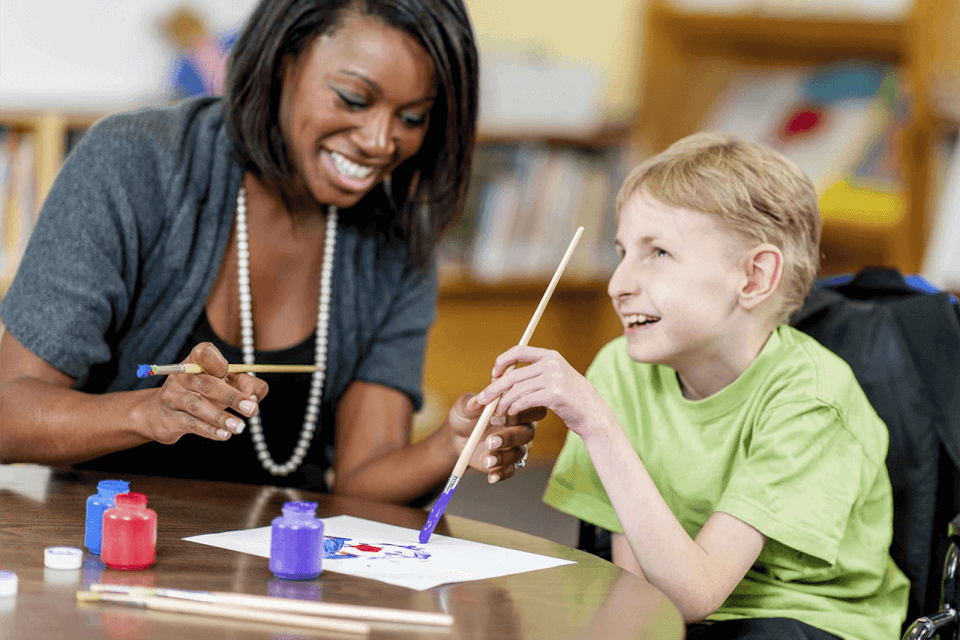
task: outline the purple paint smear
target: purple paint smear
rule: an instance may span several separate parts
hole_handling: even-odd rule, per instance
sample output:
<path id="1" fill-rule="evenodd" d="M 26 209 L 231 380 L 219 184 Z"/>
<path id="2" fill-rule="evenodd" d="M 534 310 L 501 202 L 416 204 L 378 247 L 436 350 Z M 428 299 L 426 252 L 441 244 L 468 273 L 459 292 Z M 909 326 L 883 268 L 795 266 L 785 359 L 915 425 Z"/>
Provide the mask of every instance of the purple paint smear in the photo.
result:
<path id="1" fill-rule="evenodd" d="M 419 542 L 423 544 L 427 543 L 446 507 L 456 489 L 456 483 L 451 487 L 448 481 L 448 486 L 438 499 L 432 509 L 429 515 L 426 523 L 419 535 Z"/>
<path id="2" fill-rule="evenodd" d="M 144 378 L 149 377 L 152 373 L 152 369 L 151 365 L 147 365 L 143 364 L 138 366 L 137 373 L 137 378 Z"/>

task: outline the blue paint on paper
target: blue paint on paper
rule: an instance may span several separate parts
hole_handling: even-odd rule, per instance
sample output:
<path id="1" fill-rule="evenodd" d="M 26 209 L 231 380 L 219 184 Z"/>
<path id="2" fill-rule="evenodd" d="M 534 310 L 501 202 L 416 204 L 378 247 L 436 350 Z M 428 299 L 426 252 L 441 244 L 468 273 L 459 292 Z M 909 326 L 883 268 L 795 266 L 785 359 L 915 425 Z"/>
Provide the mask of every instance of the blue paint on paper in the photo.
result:
<path id="1" fill-rule="evenodd" d="M 392 543 L 362 542 L 356 542 L 349 538 L 332 536 L 323 538 L 323 559 L 328 560 L 355 559 L 374 560 L 413 560 L 424 561 L 429 559 L 431 555 L 416 545 L 399 545 Z"/>

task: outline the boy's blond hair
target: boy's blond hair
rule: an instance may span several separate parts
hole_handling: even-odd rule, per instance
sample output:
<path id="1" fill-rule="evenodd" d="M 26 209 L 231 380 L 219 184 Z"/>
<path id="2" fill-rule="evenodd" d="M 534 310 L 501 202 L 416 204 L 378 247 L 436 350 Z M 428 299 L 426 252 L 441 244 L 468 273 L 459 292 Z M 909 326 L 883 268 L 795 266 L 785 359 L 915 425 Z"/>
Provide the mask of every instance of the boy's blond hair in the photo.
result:
<path id="1" fill-rule="evenodd" d="M 680 140 L 664 151 L 639 164 L 625 180 L 618 194 L 616 205 L 617 219 L 625 204 L 636 195 L 644 193 L 669 206 L 720 216 L 728 228 L 751 245 L 769 243 L 779 247 L 785 256 L 780 289 L 784 298 L 778 321 L 786 323 L 792 313 L 800 308 L 819 270 L 819 248 L 821 222 L 816 191 L 810 179 L 794 164 L 782 155 L 766 147 L 727 134 L 697 133 Z"/>

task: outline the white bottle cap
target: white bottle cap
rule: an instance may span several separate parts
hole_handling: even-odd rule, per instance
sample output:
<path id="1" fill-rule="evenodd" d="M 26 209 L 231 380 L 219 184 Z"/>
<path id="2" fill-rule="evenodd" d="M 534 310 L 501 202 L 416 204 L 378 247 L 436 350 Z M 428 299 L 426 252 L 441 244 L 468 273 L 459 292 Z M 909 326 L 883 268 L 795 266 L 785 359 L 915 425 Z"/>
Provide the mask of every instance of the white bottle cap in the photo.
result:
<path id="1" fill-rule="evenodd" d="M 0 571 L 0 597 L 15 596 L 18 591 L 18 578 L 15 573 L 7 571 Z"/>
<path id="2" fill-rule="evenodd" d="M 53 569 L 77 569 L 82 566 L 83 558 L 83 553 L 80 549 L 72 547 L 49 547 L 45 549 L 44 558 L 44 563 L 46 567 Z"/>

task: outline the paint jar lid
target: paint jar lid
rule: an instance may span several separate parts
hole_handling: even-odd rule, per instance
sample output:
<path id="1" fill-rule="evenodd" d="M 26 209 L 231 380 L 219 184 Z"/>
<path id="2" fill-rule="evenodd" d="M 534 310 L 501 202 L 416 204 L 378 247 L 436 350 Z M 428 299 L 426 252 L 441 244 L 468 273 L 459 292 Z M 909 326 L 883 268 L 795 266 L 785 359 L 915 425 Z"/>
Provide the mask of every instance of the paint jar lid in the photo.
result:
<path id="1" fill-rule="evenodd" d="M 136 507 L 145 508 L 148 501 L 146 494 L 135 492 L 128 492 L 126 493 L 117 493 L 114 499 L 115 503 L 118 507 Z"/>
<path id="2" fill-rule="evenodd" d="M 314 518 L 319 504 L 317 502 L 303 501 L 285 502 L 282 507 L 282 511 L 285 516 L 289 516 L 296 519 Z"/>
<path id="3" fill-rule="evenodd" d="M 83 560 L 83 551 L 77 548 L 60 546 L 62 547 L 49 547 L 45 549 L 44 558 L 44 563 L 47 568 L 56 569 L 77 569 L 81 567 Z"/>
<path id="4" fill-rule="evenodd" d="M 7 571 L 0 571 L 0 597 L 6 597 L 16 595 L 18 591 L 18 578 L 15 573 Z"/>
<path id="5" fill-rule="evenodd" d="M 97 486 L 98 492 L 111 493 L 111 494 L 124 493 L 129 491 L 129 482 L 123 480 L 109 479 L 99 481 Z"/>

